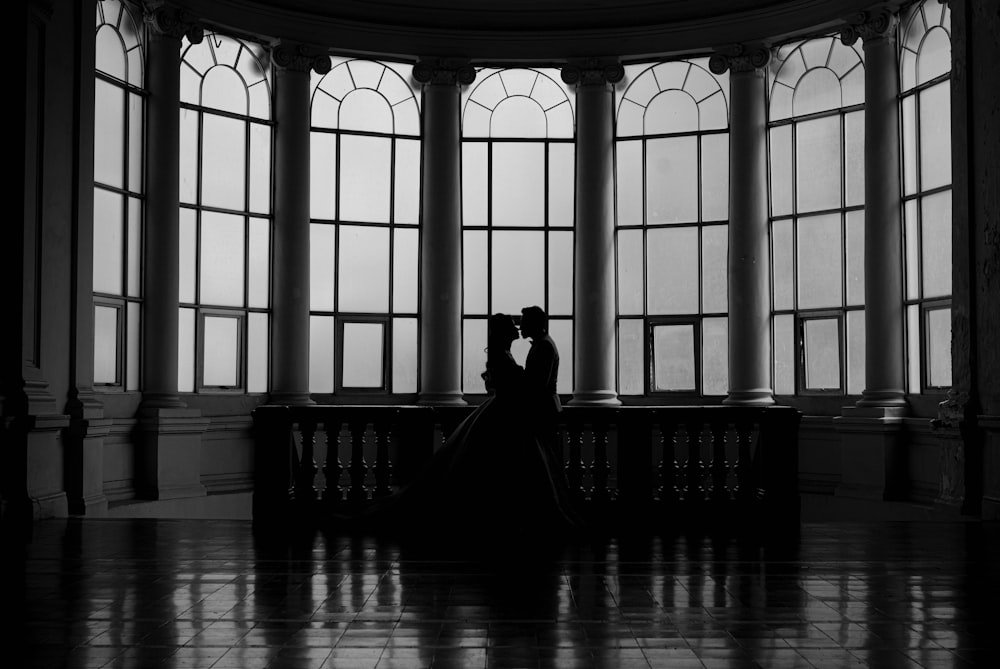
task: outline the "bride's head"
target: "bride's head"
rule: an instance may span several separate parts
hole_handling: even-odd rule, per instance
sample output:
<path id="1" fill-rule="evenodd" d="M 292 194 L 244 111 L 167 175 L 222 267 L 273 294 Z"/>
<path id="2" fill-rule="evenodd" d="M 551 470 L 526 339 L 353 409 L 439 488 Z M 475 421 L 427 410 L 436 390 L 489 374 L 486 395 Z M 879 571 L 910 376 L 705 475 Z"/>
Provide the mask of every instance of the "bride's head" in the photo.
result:
<path id="1" fill-rule="evenodd" d="M 490 317 L 488 325 L 488 353 L 494 354 L 509 350 L 511 343 L 519 338 L 519 331 L 513 319 L 510 315 L 502 313 L 496 313 Z"/>

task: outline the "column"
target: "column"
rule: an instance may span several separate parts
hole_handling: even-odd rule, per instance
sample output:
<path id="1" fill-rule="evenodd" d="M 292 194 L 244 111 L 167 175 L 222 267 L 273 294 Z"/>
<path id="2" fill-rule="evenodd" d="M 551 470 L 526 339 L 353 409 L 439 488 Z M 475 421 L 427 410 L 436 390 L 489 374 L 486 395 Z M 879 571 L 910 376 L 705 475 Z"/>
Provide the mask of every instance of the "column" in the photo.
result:
<path id="1" fill-rule="evenodd" d="M 331 68 L 330 57 L 307 45 L 283 42 L 272 49 L 275 74 L 274 228 L 273 239 L 271 381 L 270 404 L 300 405 L 313 403 L 309 395 L 310 221 L 310 69 L 325 75 Z"/>
<path id="2" fill-rule="evenodd" d="M 903 417 L 907 411 L 904 386 L 905 358 L 902 260 L 901 186 L 898 105 L 898 80 L 896 34 L 897 17 L 886 9 L 861 13 L 841 31 L 841 41 L 850 46 L 861 36 L 865 55 L 865 243 L 866 387 L 857 405 L 843 408 L 841 416 L 834 419 L 834 427 L 841 435 L 841 480 L 836 490 L 838 496 L 869 499 L 896 499 L 905 494 L 907 475 L 899 463 L 904 462 Z"/>
<path id="3" fill-rule="evenodd" d="M 204 31 L 187 12 L 158 3 L 148 3 L 145 17 L 149 30 L 147 70 L 148 91 L 145 165 L 146 175 L 143 329 L 143 397 L 138 414 L 141 433 L 136 454 L 136 488 L 140 497 L 163 499 L 205 495 L 205 490 L 200 481 L 200 457 L 201 435 L 208 426 L 197 409 L 189 409 L 178 395 L 179 228 L 179 132 L 180 50 L 182 36 L 196 43 L 201 41 Z"/>
<path id="4" fill-rule="evenodd" d="M 420 382 L 419 403 L 424 404 L 463 404 L 461 381 L 462 357 L 462 247 L 460 101 L 461 86 L 470 84 L 475 80 L 476 70 L 466 61 L 458 59 L 423 59 L 413 67 L 413 76 L 423 87 L 422 225 L 420 247 L 421 278 L 420 283 Z"/>
<path id="5" fill-rule="evenodd" d="M 737 45 L 710 58 L 710 68 L 716 75 L 730 70 L 730 157 L 728 251 L 728 315 L 729 392 L 724 404 L 741 405 L 768 405 L 774 403 L 770 370 L 770 319 L 768 227 L 766 68 L 771 53 L 762 46 L 747 47 Z"/>
<path id="6" fill-rule="evenodd" d="M 613 85 L 624 77 L 624 70 L 618 60 L 586 59 L 571 62 L 562 69 L 562 81 L 576 86 L 577 120 L 575 202 L 576 210 L 574 256 L 575 275 L 574 294 L 574 392 L 570 405 L 618 405 L 615 372 L 615 322 L 614 148 Z"/>

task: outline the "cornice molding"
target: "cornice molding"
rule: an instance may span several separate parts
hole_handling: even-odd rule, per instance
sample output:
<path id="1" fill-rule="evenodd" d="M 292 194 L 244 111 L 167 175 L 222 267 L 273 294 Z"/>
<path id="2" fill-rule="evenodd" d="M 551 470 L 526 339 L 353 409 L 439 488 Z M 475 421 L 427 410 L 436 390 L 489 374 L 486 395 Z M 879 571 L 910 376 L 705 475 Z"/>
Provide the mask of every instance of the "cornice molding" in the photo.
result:
<path id="1" fill-rule="evenodd" d="M 736 44 L 716 49 L 716 53 L 712 55 L 709 61 L 709 68 L 715 75 L 720 75 L 728 70 L 733 73 L 751 72 L 757 70 L 763 70 L 770 61 L 771 53 L 765 45 L 752 45 Z"/>
<path id="2" fill-rule="evenodd" d="M 564 82 L 571 85 L 586 86 L 600 86 L 617 83 L 624 78 L 624 69 L 620 62 L 617 58 L 587 58 L 570 60 L 561 70 L 561 77 Z"/>
<path id="3" fill-rule="evenodd" d="M 477 73 L 474 67 L 469 63 L 468 59 L 441 57 L 427 57 L 419 60 L 413 67 L 413 78 L 421 84 L 440 85 L 469 85 L 474 82 Z"/>
<path id="4" fill-rule="evenodd" d="M 279 68 L 300 72 L 314 71 L 322 76 L 331 70 L 331 63 L 330 56 L 320 47 L 286 40 L 275 44 L 272 48 L 272 61 Z"/>
<path id="5" fill-rule="evenodd" d="M 169 4 L 161 0 L 146 0 L 143 4 L 144 20 L 151 29 L 159 34 L 180 40 L 185 37 L 193 44 L 199 44 L 204 39 L 204 27 L 194 14 L 186 9 Z"/>

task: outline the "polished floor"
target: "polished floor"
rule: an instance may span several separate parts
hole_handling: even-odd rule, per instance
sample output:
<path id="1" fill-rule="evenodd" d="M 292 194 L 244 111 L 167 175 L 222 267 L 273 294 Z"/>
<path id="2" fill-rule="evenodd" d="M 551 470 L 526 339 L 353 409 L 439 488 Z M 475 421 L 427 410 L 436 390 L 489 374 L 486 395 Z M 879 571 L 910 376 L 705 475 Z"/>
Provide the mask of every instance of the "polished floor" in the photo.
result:
<path id="1" fill-rule="evenodd" d="M 1000 667 L 1000 525 L 976 522 L 936 523 L 806 523 L 797 535 L 772 544 L 747 537 L 680 534 L 610 539 L 590 538 L 545 550 L 523 542 L 501 542 L 491 551 L 408 545 L 362 537 L 309 534 L 290 541 L 254 537 L 250 524 L 236 520 L 70 520 L 39 521 L 29 544 L 4 539 L 2 667 L 154 667 L 236 669 L 321 668 L 627 667 L 732 669 L 801 667 L 916 668 Z"/>

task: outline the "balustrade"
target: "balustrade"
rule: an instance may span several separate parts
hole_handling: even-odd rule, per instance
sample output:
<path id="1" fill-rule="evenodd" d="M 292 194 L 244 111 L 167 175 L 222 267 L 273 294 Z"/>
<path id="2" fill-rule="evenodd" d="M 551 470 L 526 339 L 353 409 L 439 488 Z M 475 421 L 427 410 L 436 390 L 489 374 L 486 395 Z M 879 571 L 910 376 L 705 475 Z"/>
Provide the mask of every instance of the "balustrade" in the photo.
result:
<path id="1" fill-rule="evenodd" d="M 691 407 L 569 407 L 564 408 L 560 439 L 567 484 L 585 516 L 660 524 L 717 517 L 746 518 L 748 514 L 767 519 L 798 519 L 797 454 L 798 411 L 788 407 L 695 406 Z M 254 411 L 255 440 L 254 522 L 288 523 L 291 517 L 306 522 L 322 522 L 324 512 L 388 495 L 411 480 L 473 407 L 343 405 L 263 406 Z"/>

